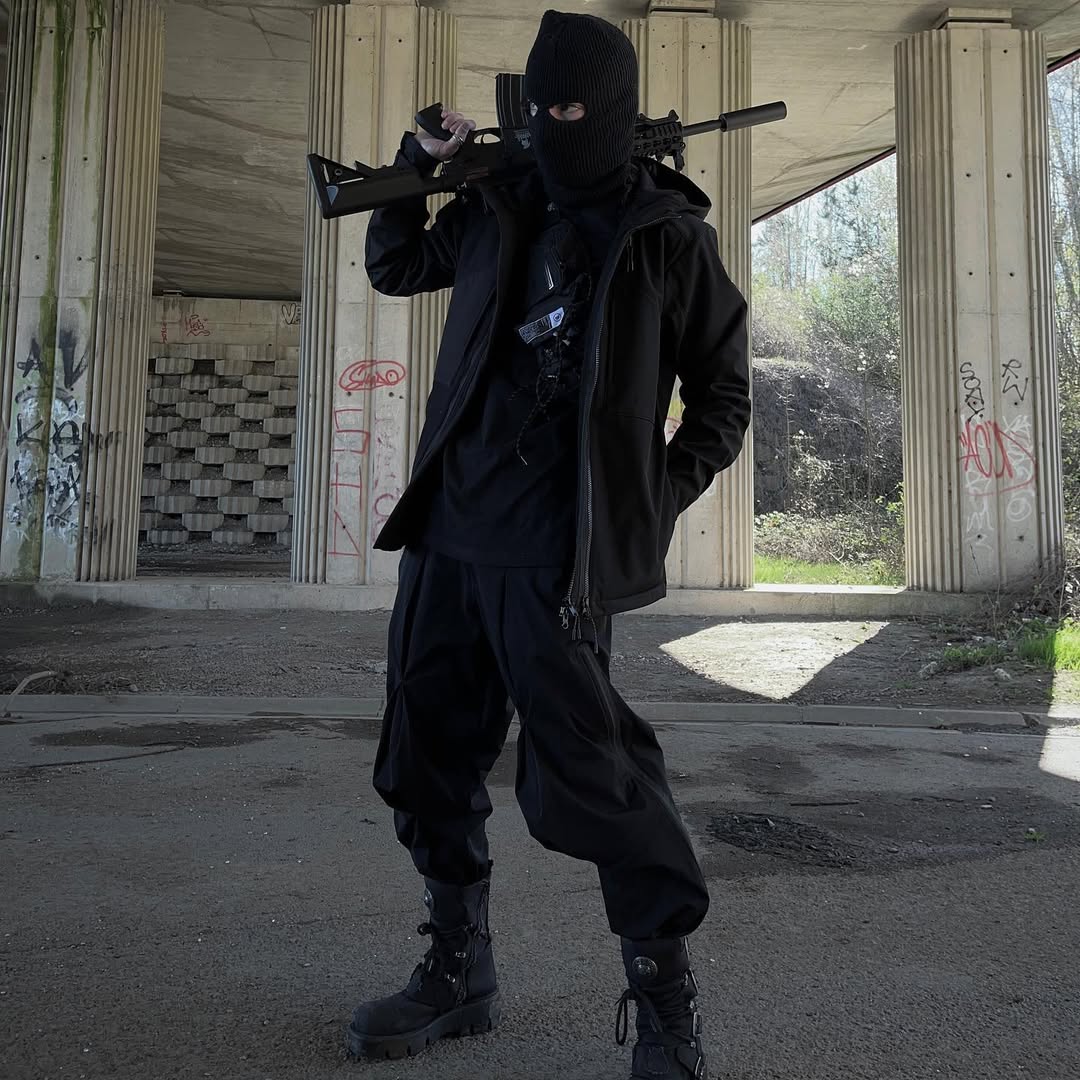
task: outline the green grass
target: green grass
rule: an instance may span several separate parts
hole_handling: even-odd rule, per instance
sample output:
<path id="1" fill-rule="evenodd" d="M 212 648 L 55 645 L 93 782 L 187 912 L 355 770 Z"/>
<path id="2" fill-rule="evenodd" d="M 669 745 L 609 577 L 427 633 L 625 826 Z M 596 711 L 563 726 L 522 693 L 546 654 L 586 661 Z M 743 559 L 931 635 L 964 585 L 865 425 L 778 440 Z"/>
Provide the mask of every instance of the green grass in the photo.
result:
<path id="1" fill-rule="evenodd" d="M 1000 663 L 1007 659 L 1008 653 L 1004 647 L 996 643 L 977 646 L 949 646 L 943 652 L 941 664 L 942 669 L 948 671 L 961 671 Z"/>
<path id="2" fill-rule="evenodd" d="M 1039 664 L 1051 671 L 1080 671 L 1080 623 L 1067 623 L 1056 629 L 1048 628 L 1026 635 L 1019 641 L 1018 650 L 1023 659 Z"/>
<path id="3" fill-rule="evenodd" d="M 903 578 L 893 573 L 881 562 L 876 560 L 868 563 L 813 563 L 792 559 L 758 554 L 755 558 L 755 581 L 760 584 L 780 584 L 903 585 Z"/>

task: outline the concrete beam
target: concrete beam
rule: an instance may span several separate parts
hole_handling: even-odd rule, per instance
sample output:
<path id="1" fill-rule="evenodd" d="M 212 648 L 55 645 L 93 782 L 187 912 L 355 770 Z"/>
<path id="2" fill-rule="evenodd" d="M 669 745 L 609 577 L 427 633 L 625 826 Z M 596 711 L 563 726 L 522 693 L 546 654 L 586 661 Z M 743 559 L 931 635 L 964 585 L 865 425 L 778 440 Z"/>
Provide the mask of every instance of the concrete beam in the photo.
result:
<path id="1" fill-rule="evenodd" d="M 651 0 L 648 10 L 648 15 L 663 13 L 672 14 L 696 14 L 715 15 L 716 7 L 716 0 Z"/>
<path id="2" fill-rule="evenodd" d="M 940 29 L 960 27 L 1012 27 L 1013 13 L 1011 8 L 981 8 L 949 7 L 942 14 L 932 29 Z"/>

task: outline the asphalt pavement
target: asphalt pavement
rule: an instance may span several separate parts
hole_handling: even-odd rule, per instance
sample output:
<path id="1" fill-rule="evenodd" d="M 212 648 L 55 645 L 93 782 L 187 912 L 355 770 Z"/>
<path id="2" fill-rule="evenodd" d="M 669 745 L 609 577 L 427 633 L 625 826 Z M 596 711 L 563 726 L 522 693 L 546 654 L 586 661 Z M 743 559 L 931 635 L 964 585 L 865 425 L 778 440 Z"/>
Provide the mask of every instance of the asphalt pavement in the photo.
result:
<path id="1" fill-rule="evenodd" d="M 378 732 L 373 722 L 342 717 L 139 713 L 98 706 L 61 719 L 45 715 L 0 724 L 0 1074 L 7 1080 L 65 1077 L 425 1080 L 627 1080 L 629 1051 L 614 1045 L 615 1005 L 622 988 L 617 945 L 608 931 L 594 870 L 543 850 L 528 836 L 514 802 L 512 744 L 492 773 L 493 926 L 505 1005 L 503 1025 L 491 1035 L 443 1044 L 413 1061 L 372 1065 L 347 1062 L 341 1049 L 344 1024 L 358 999 L 397 990 L 423 951 L 421 887 L 368 780 Z M 660 724 L 674 789 L 710 879 L 713 909 L 693 944 L 713 1080 L 1002 1080 L 1076 1080 L 1080 1072 L 1080 733 L 1068 727 L 999 731 L 744 723 Z"/>

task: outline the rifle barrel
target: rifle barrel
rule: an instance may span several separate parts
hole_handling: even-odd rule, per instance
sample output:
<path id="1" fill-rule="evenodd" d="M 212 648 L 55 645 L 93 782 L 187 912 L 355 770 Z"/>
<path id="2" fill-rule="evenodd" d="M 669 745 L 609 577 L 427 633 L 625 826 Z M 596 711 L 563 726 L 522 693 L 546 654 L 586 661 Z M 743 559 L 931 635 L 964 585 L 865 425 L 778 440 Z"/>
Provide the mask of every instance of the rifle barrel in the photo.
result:
<path id="1" fill-rule="evenodd" d="M 683 137 L 687 137 L 716 130 L 731 131 L 782 120 L 787 116 L 786 102 L 777 101 L 720 115 L 717 119 L 684 126 L 682 130 Z"/>

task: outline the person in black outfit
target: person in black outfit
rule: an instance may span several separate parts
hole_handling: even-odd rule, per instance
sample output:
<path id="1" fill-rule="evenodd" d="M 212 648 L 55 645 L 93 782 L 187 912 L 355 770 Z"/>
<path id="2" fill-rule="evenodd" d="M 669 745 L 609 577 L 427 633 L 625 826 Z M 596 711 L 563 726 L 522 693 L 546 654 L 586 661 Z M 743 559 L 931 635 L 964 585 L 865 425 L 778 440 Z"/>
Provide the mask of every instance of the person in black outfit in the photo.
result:
<path id="1" fill-rule="evenodd" d="M 500 1017 L 487 911 L 491 866 L 484 824 L 492 809 L 484 782 L 502 749 L 515 708 L 520 721 L 515 792 L 531 833 L 545 847 L 596 864 L 611 929 L 621 940 L 629 985 L 618 1006 L 617 1037 L 625 1042 L 630 1000 L 638 1007 L 632 1077 L 694 1079 L 706 1076 L 687 940 L 708 911 L 708 890 L 667 783 L 663 754 L 651 726 L 629 709 L 609 681 L 612 615 L 657 601 L 665 592 L 664 562 L 677 518 L 739 454 L 750 416 L 745 302 L 721 266 L 707 198 L 688 179 L 655 162 L 632 160 L 639 69 L 632 45 L 619 30 L 598 18 L 548 11 L 527 61 L 525 88 L 538 169 L 513 187 L 478 187 L 454 198 L 430 226 L 423 198 L 377 210 L 367 230 L 366 268 L 375 289 L 395 297 L 454 287 L 411 481 L 377 540 L 379 549 L 404 551 L 389 636 L 387 705 L 374 773 L 375 788 L 395 813 L 396 832 L 425 879 L 431 946 L 404 991 L 357 1007 L 346 1037 L 352 1054 L 376 1058 L 409 1055 L 444 1036 L 489 1031 Z M 473 122 L 449 110 L 447 142 L 405 134 L 396 164 L 429 175 L 467 139 Z M 684 405 L 681 427 L 667 446 L 664 425 L 676 376 Z"/>

